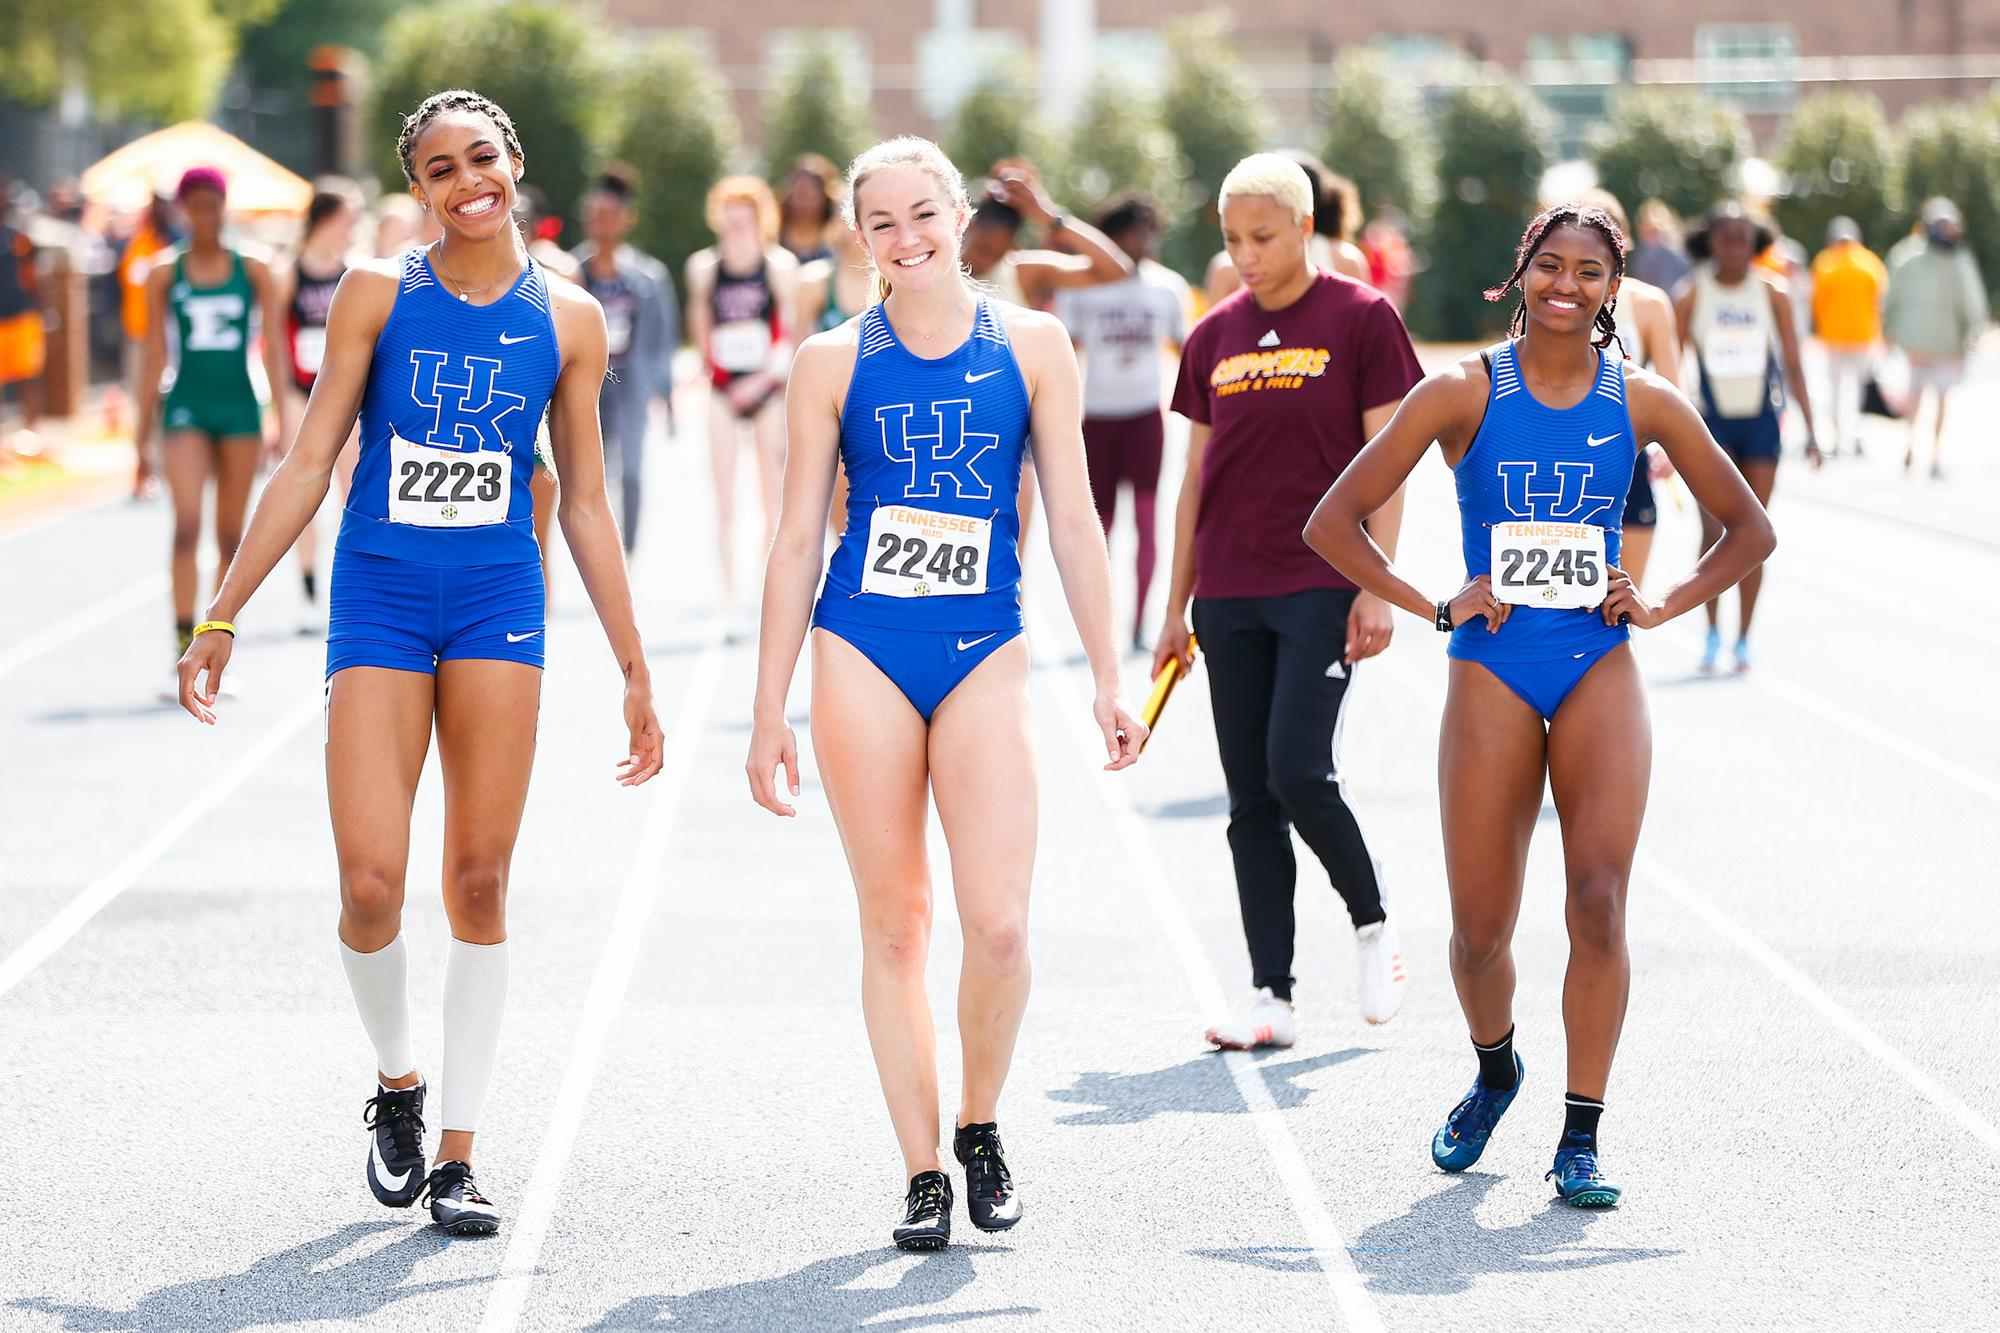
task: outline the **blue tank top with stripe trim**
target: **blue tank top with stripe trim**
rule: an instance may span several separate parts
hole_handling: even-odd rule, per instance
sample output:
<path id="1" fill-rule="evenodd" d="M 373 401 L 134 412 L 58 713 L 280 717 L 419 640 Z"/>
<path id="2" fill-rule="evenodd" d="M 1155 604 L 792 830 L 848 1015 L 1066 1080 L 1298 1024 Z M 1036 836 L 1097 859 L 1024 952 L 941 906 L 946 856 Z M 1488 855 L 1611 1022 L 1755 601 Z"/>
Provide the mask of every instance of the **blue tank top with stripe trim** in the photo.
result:
<path id="1" fill-rule="evenodd" d="M 1620 556 L 1624 505 L 1639 450 L 1625 398 L 1624 357 L 1602 348 L 1596 382 L 1580 403 L 1560 411 L 1537 401 L 1522 379 L 1513 341 L 1490 352 L 1491 380 L 1486 413 L 1470 448 L 1454 469 L 1467 578 L 1492 573 L 1492 525 L 1512 520 L 1590 524 L 1605 528 L 1606 561 L 1615 566 Z M 1606 626 L 1596 608 L 1564 609 L 1516 605 L 1498 632 L 1489 632 L 1484 618 L 1473 619 L 1451 631 L 1450 656 L 1483 661 L 1527 661 L 1572 657 L 1628 640 L 1628 626 Z"/>
<path id="2" fill-rule="evenodd" d="M 1018 494 L 1030 425 L 1029 393 L 995 302 L 981 298 L 966 342 L 935 360 L 915 356 L 901 341 L 878 303 L 859 315 L 857 359 L 841 414 L 840 454 L 849 484 L 846 526 L 829 564 L 815 614 L 816 622 L 939 631 L 999 630 L 1021 628 Z M 899 596 L 861 590 L 867 574 L 922 576 L 929 562 L 910 547 L 870 537 L 877 511 L 887 504 L 948 516 L 939 526 L 949 542 L 953 518 L 990 520 L 985 591 L 979 593 Z M 948 563 L 932 567 L 949 580 Z"/>
<path id="3" fill-rule="evenodd" d="M 442 287 L 421 246 L 405 253 L 395 303 L 376 342 L 360 413 L 360 453 L 337 541 L 338 548 L 433 565 L 495 565 L 538 561 L 530 490 L 536 434 L 556 384 L 561 360 L 546 281 L 538 264 L 530 263 L 503 298 L 483 307 L 459 300 Z"/>

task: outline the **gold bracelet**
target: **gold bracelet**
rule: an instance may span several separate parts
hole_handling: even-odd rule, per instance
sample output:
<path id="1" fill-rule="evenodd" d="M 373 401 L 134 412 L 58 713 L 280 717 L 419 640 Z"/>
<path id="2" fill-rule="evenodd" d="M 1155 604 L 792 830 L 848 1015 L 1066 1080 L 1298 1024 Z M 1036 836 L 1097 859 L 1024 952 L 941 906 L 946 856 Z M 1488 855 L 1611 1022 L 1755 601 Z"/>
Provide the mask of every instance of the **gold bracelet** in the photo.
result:
<path id="1" fill-rule="evenodd" d="M 218 631 L 226 633 L 233 639 L 236 635 L 236 628 L 232 623 L 220 620 L 209 620 L 195 626 L 192 632 L 192 637 L 197 637 L 209 631 Z"/>

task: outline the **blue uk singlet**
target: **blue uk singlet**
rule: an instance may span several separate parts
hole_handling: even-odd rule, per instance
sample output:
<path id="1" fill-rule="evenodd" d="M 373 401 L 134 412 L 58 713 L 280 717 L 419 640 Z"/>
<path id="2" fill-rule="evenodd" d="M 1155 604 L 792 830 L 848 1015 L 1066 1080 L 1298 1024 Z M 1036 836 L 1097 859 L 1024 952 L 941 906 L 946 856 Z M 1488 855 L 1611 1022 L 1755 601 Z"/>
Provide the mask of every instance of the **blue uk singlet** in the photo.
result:
<path id="1" fill-rule="evenodd" d="M 1467 577 L 1492 573 L 1493 525 L 1513 521 L 1602 527 L 1606 562 L 1614 566 L 1619 559 L 1623 504 L 1629 491 L 1638 448 L 1626 401 L 1623 357 L 1600 349 L 1600 370 L 1592 388 L 1577 405 L 1559 411 L 1537 401 L 1522 380 L 1513 342 L 1491 352 L 1489 402 L 1474 441 L 1455 469 Z M 1484 618 L 1474 618 L 1452 630 L 1449 655 L 1490 664 L 1551 664 L 1570 680 L 1530 681 L 1520 672 L 1494 672 L 1550 717 L 1587 665 L 1630 636 L 1626 625 L 1606 625 L 1595 606 L 1565 609 L 1516 604 L 1497 632 L 1489 632 Z M 1597 572 L 1599 590 L 1607 580 Z"/>
<path id="2" fill-rule="evenodd" d="M 432 270 L 424 247 L 405 254 L 396 301 L 376 343 L 360 415 L 360 452 L 337 547 L 410 562 L 439 565 L 495 565 L 538 561 L 530 487 L 536 435 L 560 371 L 560 356 L 547 287 L 539 266 L 530 263 L 505 296 L 487 306 L 472 305 L 450 296 Z"/>
<path id="3" fill-rule="evenodd" d="M 996 305 L 981 299 L 967 341 L 946 356 L 930 360 L 913 355 L 901 342 L 878 303 L 859 316 L 858 353 L 841 418 L 840 454 L 849 484 L 846 526 L 829 566 L 815 613 L 815 623 L 933 631 L 1016 630 L 1021 628 L 1018 493 L 1030 419 L 1029 394 Z"/>

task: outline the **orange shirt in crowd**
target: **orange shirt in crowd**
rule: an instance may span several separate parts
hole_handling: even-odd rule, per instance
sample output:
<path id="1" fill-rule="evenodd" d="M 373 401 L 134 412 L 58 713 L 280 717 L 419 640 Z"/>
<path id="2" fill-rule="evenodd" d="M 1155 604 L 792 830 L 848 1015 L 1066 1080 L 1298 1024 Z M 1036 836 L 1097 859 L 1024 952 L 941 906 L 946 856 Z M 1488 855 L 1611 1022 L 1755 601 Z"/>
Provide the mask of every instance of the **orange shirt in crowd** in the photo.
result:
<path id="1" fill-rule="evenodd" d="M 1858 241 L 1839 241 L 1825 248 L 1812 263 L 1814 329 L 1823 342 L 1843 348 L 1866 349 L 1882 337 L 1881 308 L 1888 278 L 1882 261 Z"/>
<path id="2" fill-rule="evenodd" d="M 126 247 L 117 269 L 120 284 L 122 320 L 125 334 L 129 340 L 138 341 L 145 337 L 147 326 L 146 280 L 152 256 L 170 247 L 170 241 L 155 230 L 149 220 L 143 222 Z"/>

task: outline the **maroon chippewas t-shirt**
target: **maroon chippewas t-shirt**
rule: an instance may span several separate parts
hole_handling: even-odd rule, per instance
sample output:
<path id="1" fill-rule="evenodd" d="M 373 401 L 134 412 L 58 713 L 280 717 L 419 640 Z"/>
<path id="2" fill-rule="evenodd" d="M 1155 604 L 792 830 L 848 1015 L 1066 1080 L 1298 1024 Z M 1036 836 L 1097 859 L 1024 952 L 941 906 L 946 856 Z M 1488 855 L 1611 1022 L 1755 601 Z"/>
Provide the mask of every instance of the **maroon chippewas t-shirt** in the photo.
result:
<path id="1" fill-rule="evenodd" d="M 1362 412 L 1399 401 L 1423 376 L 1407 332 L 1393 305 L 1372 287 L 1323 270 L 1301 298 L 1281 311 L 1263 311 L 1246 288 L 1217 303 L 1194 327 L 1184 345 L 1172 409 L 1212 429 L 1202 460 L 1195 538 L 1196 597 L 1276 597 L 1312 589 L 1355 587 L 1304 543 L 1301 531 L 1324 493 L 1365 444 Z"/>

